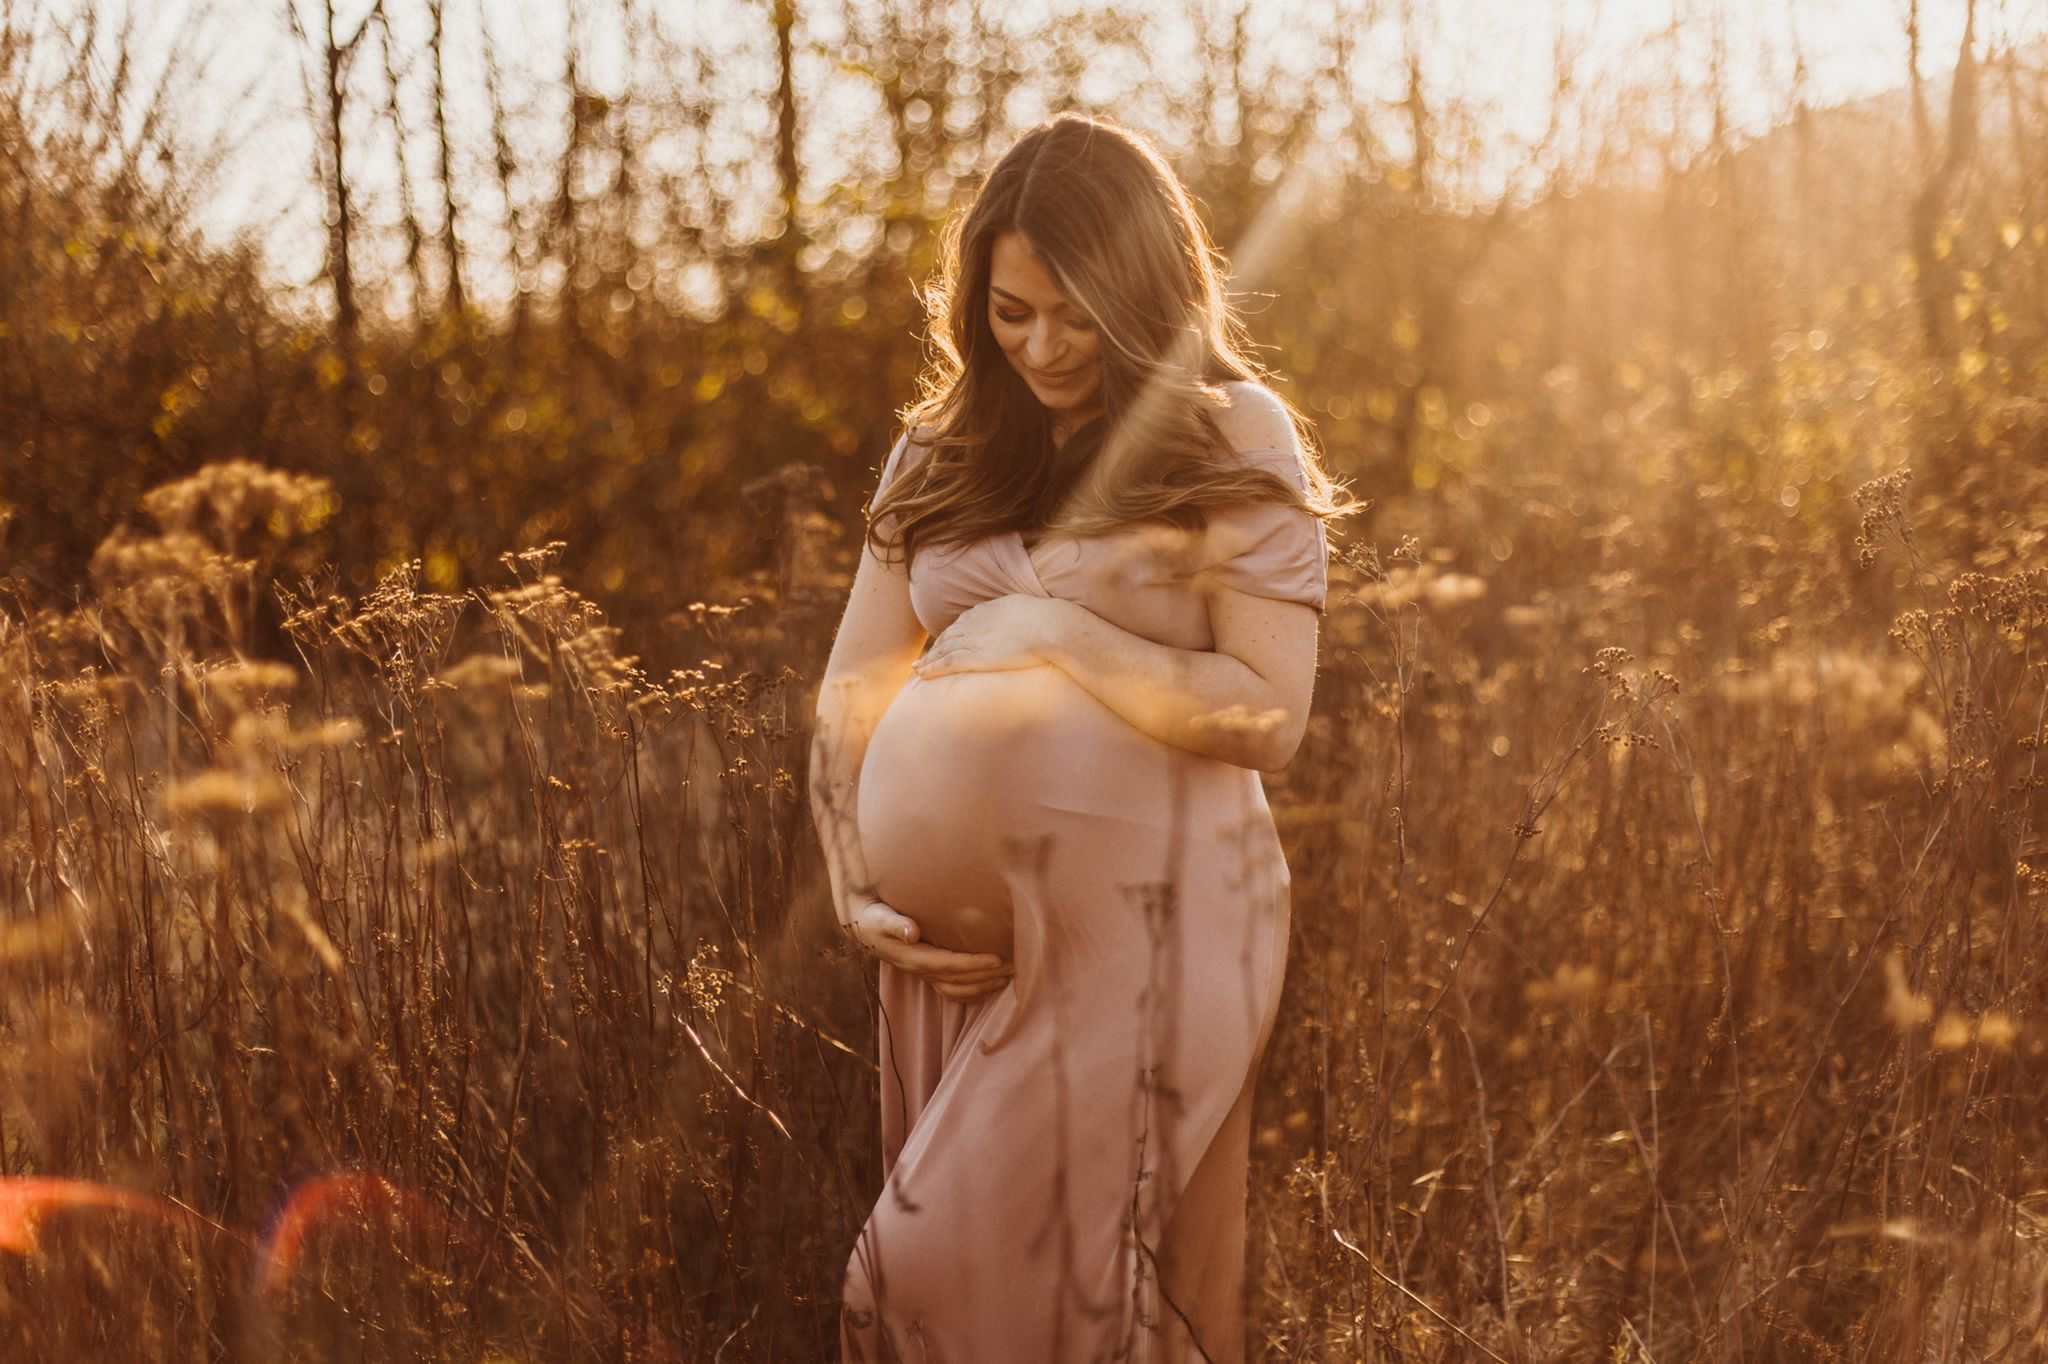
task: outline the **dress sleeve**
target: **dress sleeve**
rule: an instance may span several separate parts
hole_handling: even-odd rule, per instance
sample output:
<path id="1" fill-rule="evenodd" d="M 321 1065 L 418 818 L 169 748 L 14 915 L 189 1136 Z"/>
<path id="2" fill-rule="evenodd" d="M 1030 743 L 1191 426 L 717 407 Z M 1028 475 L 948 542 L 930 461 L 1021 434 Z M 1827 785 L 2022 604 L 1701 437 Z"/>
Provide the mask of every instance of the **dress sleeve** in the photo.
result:
<path id="1" fill-rule="evenodd" d="M 872 518 L 874 504 L 891 484 L 908 470 L 919 463 L 928 452 L 928 447 L 919 443 L 914 443 L 907 433 L 900 436 L 884 461 L 874 491 L 869 500 L 868 509 Z"/>
<path id="2" fill-rule="evenodd" d="M 1328 550 L 1324 520 L 1299 507 L 1276 503 L 1248 503 L 1214 509 L 1208 515 L 1207 573 L 1211 581 L 1247 594 L 1308 605 L 1321 613 L 1325 606 Z M 1304 491 L 1308 483 L 1297 450 L 1243 451 L 1247 461 L 1274 472 Z"/>

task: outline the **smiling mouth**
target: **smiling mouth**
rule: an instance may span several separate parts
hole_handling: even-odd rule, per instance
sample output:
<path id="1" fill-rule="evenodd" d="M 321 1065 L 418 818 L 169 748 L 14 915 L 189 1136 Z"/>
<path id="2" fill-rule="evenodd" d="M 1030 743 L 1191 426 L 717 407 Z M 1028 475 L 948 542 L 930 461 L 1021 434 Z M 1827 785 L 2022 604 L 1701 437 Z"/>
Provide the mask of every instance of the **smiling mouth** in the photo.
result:
<path id="1" fill-rule="evenodd" d="M 1055 385 L 1064 384 L 1078 378 L 1086 367 L 1079 366 L 1063 372 L 1050 372 L 1027 367 L 1028 374 L 1044 383 Z"/>

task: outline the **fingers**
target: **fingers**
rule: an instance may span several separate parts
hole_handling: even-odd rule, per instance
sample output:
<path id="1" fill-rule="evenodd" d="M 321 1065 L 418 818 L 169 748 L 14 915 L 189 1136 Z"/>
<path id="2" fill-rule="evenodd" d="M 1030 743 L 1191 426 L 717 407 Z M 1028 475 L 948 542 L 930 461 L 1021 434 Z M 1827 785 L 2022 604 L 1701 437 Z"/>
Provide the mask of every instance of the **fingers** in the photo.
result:
<path id="1" fill-rule="evenodd" d="M 921 938 L 921 931 L 915 921 L 895 910 L 883 902 L 871 899 L 856 915 L 851 927 L 855 937 L 867 950 L 874 951 L 881 943 L 890 941 L 915 942 Z"/>
<path id="2" fill-rule="evenodd" d="M 900 944 L 886 941 L 877 948 L 877 955 L 898 968 L 925 977 L 935 983 L 972 984 L 994 979 L 1006 979 L 1013 969 L 1008 960 L 993 954 L 957 952 L 924 944 Z"/>
<path id="3" fill-rule="evenodd" d="M 932 989 L 943 998 L 955 1002 L 968 1003 L 994 993 L 1008 983 L 1006 979 L 979 985 L 969 986 L 933 983 Z"/>
<path id="4" fill-rule="evenodd" d="M 1014 965 L 998 954 L 961 952 L 924 944 L 917 922 L 880 901 L 872 901 L 861 910 L 854 924 L 855 937 L 877 958 L 925 980 L 942 998 L 967 1002 L 998 990 L 1014 975 Z"/>
<path id="5" fill-rule="evenodd" d="M 975 614 L 982 609 L 983 603 L 967 610 L 930 643 L 926 650 L 913 664 L 913 671 L 920 677 L 938 677 L 961 671 L 972 671 L 977 660 L 977 653 L 987 653 L 986 649 L 978 649 L 976 633 L 981 619 Z"/>
<path id="6" fill-rule="evenodd" d="M 1012 972 L 1005 970 L 982 976 L 937 980 L 927 977 L 926 981 L 937 992 L 948 998 L 972 998 L 1001 989 L 1013 976 Z"/>
<path id="7" fill-rule="evenodd" d="M 964 645 L 941 654 L 928 654 L 913 664 L 913 675 L 926 680 L 958 674 L 1011 671 L 1038 666 L 1038 661 L 1031 656 L 977 648 L 971 645 Z"/>
<path id="8" fill-rule="evenodd" d="M 994 970 L 972 973 L 965 973 L 943 978 L 925 977 L 927 982 L 942 998 L 964 1002 L 983 997 L 1003 988 L 1014 975 L 1014 968 L 999 959 L 999 966 Z"/>
<path id="9" fill-rule="evenodd" d="M 954 670 L 958 652 L 955 648 L 935 645 L 913 664 L 913 670 L 919 677 L 932 677 L 945 675 Z"/>
<path id="10" fill-rule="evenodd" d="M 1006 959 L 986 954 L 957 953 L 924 945 L 889 945 L 878 950 L 877 956 L 901 970 L 919 977 L 944 999 L 963 1002 L 979 998 L 1001 989 L 1013 977 L 1014 969 Z"/>

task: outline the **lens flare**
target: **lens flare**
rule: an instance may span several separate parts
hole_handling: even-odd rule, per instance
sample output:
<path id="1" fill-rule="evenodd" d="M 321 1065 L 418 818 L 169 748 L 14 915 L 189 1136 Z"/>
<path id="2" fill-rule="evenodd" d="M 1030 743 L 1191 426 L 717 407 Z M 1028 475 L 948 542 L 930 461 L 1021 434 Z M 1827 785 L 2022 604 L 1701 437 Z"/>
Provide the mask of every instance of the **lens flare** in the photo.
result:
<path id="1" fill-rule="evenodd" d="M 22 1256 L 34 1254 L 42 1221 L 49 1213 L 96 1208 L 147 1215 L 170 1223 L 205 1223 L 193 1212 L 153 1195 L 89 1181 L 47 1177 L 0 1177 L 0 1251 Z"/>
<path id="2" fill-rule="evenodd" d="M 274 1298 L 284 1290 L 310 1238 L 321 1228 L 339 1221 L 354 1227 L 398 1229 L 402 1227 L 435 1234 L 459 1231 L 446 1214 L 426 1199 L 378 1174 L 346 1173 L 314 1177 L 301 1182 L 283 1199 L 257 1252 L 254 1279 L 263 1295 Z"/>

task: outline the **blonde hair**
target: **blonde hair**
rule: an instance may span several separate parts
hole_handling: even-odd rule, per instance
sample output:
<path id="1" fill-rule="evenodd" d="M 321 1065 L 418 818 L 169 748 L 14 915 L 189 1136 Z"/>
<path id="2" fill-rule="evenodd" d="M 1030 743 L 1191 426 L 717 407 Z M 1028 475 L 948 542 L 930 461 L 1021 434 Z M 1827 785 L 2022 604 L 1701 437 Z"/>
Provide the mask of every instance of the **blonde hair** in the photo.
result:
<path id="1" fill-rule="evenodd" d="M 1007 530 L 1096 530 L 1148 519 L 1193 525 L 1206 507 L 1245 502 L 1284 502 L 1328 518 L 1356 508 L 1321 467 L 1310 428 L 1297 411 L 1285 408 L 1302 445 L 1304 488 L 1234 457 L 1212 414 L 1227 403 L 1220 384 L 1262 379 L 1223 290 L 1223 263 L 1179 178 L 1149 142 L 1107 119 L 1068 113 L 1028 131 L 991 171 L 970 208 L 948 225 L 938 275 L 925 291 L 928 352 L 920 399 L 903 413 L 909 441 L 930 449 L 920 477 L 895 479 L 870 506 L 869 538 L 878 551 L 912 557 L 920 544 L 971 540 Z M 1049 414 L 1007 362 L 986 320 L 994 241 L 1011 231 L 1022 235 L 1072 302 L 1092 319 L 1101 338 L 1103 414 L 1055 449 Z M 1075 495 L 1076 482 L 1100 460 L 1086 506 Z"/>

